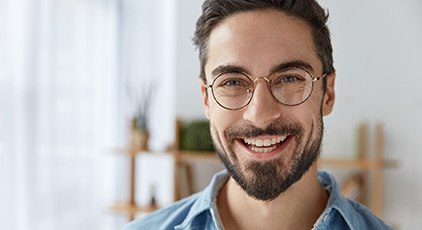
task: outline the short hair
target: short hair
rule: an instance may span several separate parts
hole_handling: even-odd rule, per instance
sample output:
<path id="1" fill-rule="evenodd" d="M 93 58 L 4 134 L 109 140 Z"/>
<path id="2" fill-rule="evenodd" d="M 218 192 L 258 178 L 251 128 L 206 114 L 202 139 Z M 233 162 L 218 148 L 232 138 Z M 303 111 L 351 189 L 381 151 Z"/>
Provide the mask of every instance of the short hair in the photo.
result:
<path id="1" fill-rule="evenodd" d="M 332 51 L 333 52 L 329 30 L 327 24 L 329 13 L 324 11 L 320 5 L 314 0 L 205 0 L 202 6 L 202 15 L 197 19 L 196 28 L 193 39 L 194 44 L 199 50 L 200 68 L 200 78 L 205 82 L 205 66 L 207 59 L 207 45 L 211 31 L 222 21 L 226 18 L 237 13 L 257 10 L 270 9 L 278 10 L 304 21 L 311 27 L 315 50 L 323 66 L 323 72 L 328 74 L 334 71 Z"/>

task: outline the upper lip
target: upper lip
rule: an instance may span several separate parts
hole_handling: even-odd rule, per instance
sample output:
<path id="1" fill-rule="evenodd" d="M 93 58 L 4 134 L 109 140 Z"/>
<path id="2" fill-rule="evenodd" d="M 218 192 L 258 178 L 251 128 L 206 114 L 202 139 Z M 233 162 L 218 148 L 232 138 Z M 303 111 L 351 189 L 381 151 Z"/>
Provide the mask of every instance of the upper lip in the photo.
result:
<path id="1" fill-rule="evenodd" d="M 253 145 L 259 147 L 264 147 L 271 146 L 277 144 L 286 140 L 287 136 L 288 135 L 284 135 L 282 136 L 277 136 L 265 138 L 245 138 L 243 139 L 245 143 L 249 145 Z"/>

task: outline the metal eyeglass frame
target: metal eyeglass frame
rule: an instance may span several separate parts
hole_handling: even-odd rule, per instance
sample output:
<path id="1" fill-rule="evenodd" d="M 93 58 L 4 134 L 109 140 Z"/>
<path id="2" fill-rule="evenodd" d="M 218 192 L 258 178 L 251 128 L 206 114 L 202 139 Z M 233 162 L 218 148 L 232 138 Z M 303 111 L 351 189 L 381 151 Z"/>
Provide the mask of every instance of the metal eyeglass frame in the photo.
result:
<path id="1" fill-rule="evenodd" d="M 239 74 L 241 74 L 248 78 L 248 80 L 252 83 L 253 87 L 252 94 L 248 101 L 242 106 L 238 108 L 230 108 L 223 105 L 219 102 L 215 96 L 213 88 L 213 86 L 217 79 L 222 75 L 228 73 L 226 72 L 221 73 L 215 77 L 211 84 L 207 85 L 204 81 L 202 83 L 205 88 L 210 89 L 214 99 L 217 103 L 219 105 L 223 108 L 229 110 L 239 110 L 247 106 L 251 101 L 254 95 L 255 87 L 255 82 L 256 82 L 261 79 L 265 80 L 267 83 L 267 87 L 269 84 L 269 87 L 271 94 L 276 101 L 284 105 L 289 106 L 296 106 L 301 104 L 307 101 L 312 94 L 314 86 L 314 82 L 324 79 L 328 74 L 328 72 L 324 73 L 321 77 L 314 77 L 310 72 L 303 68 L 299 67 L 288 67 L 281 70 L 276 73 L 272 73 L 266 77 L 258 77 L 253 80 L 250 78 L 253 77 L 243 72 L 239 72 Z M 276 74 L 291 69 L 299 69 L 304 71 L 310 76 L 312 84 L 311 89 L 308 96 L 300 102 L 299 103 L 291 104 L 287 104 L 280 101 L 276 98 L 271 90 L 271 81 L 269 78 Z"/>

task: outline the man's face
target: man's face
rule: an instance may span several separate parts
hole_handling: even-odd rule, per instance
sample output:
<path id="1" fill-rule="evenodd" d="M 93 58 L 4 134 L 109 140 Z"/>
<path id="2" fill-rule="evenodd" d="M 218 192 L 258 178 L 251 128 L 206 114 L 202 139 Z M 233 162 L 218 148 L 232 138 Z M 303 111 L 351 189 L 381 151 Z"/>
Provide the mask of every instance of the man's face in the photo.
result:
<path id="1" fill-rule="evenodd" d="M 334 74 L 327 77 L 327 89 L 324 93 L 321 81 L 315 82 L 312 94 L 305 103 L 295 106 L 287 106 L 279 103 L 272 95 L 265 80 L 258 80 L 255 84 L 255 90 L 251 102 L 245 107 L 239 110 L 227 110 L 218 105 L 211 95 L 211 90 L 202 87 L 206 115 L 210 120 L 212 137 L 218 153 L 230 174 L 243 189 L 251 196 L 261 200 L 271 200 L 277 197 L 302 177 L 319 156 L 323 127 L 322 116 L 331 113 L 334 100 Z M 301 63 L 307 65 L 307 70 L 314 76 L 319 77 L 323 75 L 321 62 L 318 58 L 313 43 L 310 27 L 302 21 L 275 10 L 263 10 L 236 14 L 224 20 L 211 32 L 208 43 L 208 60 L 205 66 L 207 84 L 211 83 L 215 77 L 213 73 L 217 69 L 223 67 L 239 67 L 246 70 L 253 80 L 258 77 L 267 77 L 277 66 Z"/>

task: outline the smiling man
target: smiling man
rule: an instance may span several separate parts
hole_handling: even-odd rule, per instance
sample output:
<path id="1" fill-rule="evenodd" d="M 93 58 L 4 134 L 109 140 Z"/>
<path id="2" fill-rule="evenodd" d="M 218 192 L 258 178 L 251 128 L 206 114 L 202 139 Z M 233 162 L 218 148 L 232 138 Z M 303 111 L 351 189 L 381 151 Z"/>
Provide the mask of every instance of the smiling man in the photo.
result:
<path id="1" fill-rule="evenodd" d="M 323 117 L 331 113 L 335 97 L 334 85 L 335 78 L 330 37 L 326 22 L 328 17 L 318 3 L 312 0 L 206 0 L 203 5 L 203 12 L 197 23 L 194 41 L 200 52 L 203 103 L 206 115 L 210 121 L 212 138 L 219 157 L 227 170 L 216 175 L 208 187 L 203 191 L 127 225 L 126 229 L 351 229 L 391 229 L 363 206 L 342 197 L 335 179 L 327 173 L 318 172 L 316 162 L 320 154 L 323 134 Z"/>

